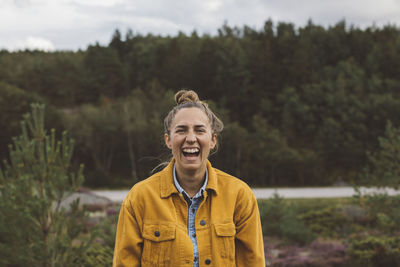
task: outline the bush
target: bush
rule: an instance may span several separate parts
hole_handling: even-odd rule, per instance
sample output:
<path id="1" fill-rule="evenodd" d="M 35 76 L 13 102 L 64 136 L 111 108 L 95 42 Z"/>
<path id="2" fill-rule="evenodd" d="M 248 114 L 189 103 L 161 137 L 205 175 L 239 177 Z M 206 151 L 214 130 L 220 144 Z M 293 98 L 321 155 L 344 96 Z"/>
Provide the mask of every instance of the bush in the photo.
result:
<path id="1" fill-rule="evenodd" d="M 119 213 L 119 206 L 118 208 L 114 207 L 115 208 L 110 208 L 106 210 L 107 216 L 99 225 L 100 235 L 100 237 L 105 245 L 108 246 L 113 249 L 115 245 L 116 232 Z"/>
<path id="2" fill-rule="evenodd" d="M 111 247 L 102 245 L 103 244 L 94 244 L 88 249 L 84 255 L 75 262 L 75 266 L 93 267 L 106 266 L 112 266 L 113 256 L 113 250 Z"/>
<path id="3" fill-rule="evenodd" d="M 400 237 L 378 237 L 370 236 L 366 238 L 361 240 L 353 240 L 350 245 L 348 251 L 348 255 L 350 260 L 351 266 L 356 267 L 379 267 L 396 266 L 400 266 Z"/>
<path id="4" fill-rule="evenodd" d="M 328 207 L 321 210 L 315 210 L 317 211 L 312 210 L 304 214 L 299 215 L 298 218 L 314 233 L 324 237 L 339 237 L 344 228 L 348 223 L 348 219 L 342 214 L 336 211 L 336 209 L 332 207 Z"/>
<path id="5" fill-rule="evenodd" d="M 275 235 L 280 232 L 280 226 L 284 216 L 287 205 L 285 204 L 285 200 L 276 193 L 275 192 L 274 196 L 266 201 L 260 202 L 259 206 L 262 225 L 263 235 Z"/>
<path id="6" fill-rule="evenodd" d="M 260 203 L 260 211 L 262 223 L 263 231 L 264 235 L 278 236 L 289 242 L 294 242 L 300 244 L 307 244 L 311 242 L 315 239 L 315 235 L 298 219 L 295 209 L 290 205 L 286 204 L 285 200 L 277 194 L 274 194 L 273 198 L 270 199 L 264 202 Z"/>
<path id="7" fill-rule="evenodd" d="M 370 216 L 369 226 L 380 230 L 386 233 L 395 233 L 398 229 L 397 225 L 400 225 L 400 196 L 390 196 L 384 193 L 379 194 L 363 195 L 359 195 L 355 197 L 355 201 L 364 209 L 367 211 L 369 218 Z"/>

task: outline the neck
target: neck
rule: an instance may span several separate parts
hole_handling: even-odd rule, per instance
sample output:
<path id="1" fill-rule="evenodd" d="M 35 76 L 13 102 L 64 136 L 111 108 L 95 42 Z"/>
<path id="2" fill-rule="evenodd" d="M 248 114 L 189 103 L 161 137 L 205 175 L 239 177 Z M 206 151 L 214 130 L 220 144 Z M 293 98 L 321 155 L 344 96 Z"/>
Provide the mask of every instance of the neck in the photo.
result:
<path id="1" fill-rule="evenodd" d="M 205 180 L 205 176 L 206 166 L 197 170 L 188 172 L 189 171 L 186 171 L 180 170 L 178 166 L 176 166 L 176 173 L 178 181 L 180 185 L 190 197 L 193 197 L 200 189 L 203 185 Z"/>

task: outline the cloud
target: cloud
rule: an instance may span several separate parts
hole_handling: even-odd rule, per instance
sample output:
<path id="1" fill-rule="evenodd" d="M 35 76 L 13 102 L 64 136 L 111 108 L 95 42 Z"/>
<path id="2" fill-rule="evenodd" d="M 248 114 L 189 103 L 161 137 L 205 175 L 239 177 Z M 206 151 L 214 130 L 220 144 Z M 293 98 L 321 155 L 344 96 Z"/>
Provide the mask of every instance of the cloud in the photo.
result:
<path id="1" fill-rule="evenodd" d="M 24 41 L 16 42 L 16 43 L 14 47 L 15 50 L 26 50 L 24 49 L 33 50 L 51 51 L 55 51 L 55 47 L 53 43 L 49 40 L 47 40 L 43 38 L 38 37 L 28 36 Z"/>
<path id="2" fill-rule="evenodd" d="M 123 0 L 76 0 L 72 1 L 66 1 L 66 2 L 74 5 L 78 4 L 79 5 L 96 6 L 109 7 L 116 6 L 114 5 L 125 3 L 123 2 L 127 2 Z"/>
<path id="3" fill-rule="evenodd" d="M 398 0 L 382 0 L 378 3 L 374 0 L 339 0 L 331 1 L 309 0 L 304 1 L 290 0 L 280 1 L 282 0 L 270 0 L 263 5 L 278 17 L 279 21 L 293 22 L 298 26 L 305 24 L 307 20 L 312 19 L 314 23 L 321 24 L 325 26 L 330 26 L 344 19 L 350 24 L 364 28 L 376 23 L 380 25 L 384 25 L 390 22 L 396 23 L 400 23 L 400 1 Z"/>
<path id="4" fill-rule="evenodd" d="M 333 25 L 343 19 L 350 25 L 365 27 L 375 24 L 379 26 L 389 23 L 400 23 L 400 0 L 380 0 L 378 5 L 375 0 L 265 0 L 193 0 L 189 1 L 179 0 L 148 0 L 144 1 L 134 0 L 0 0 L 0 47 L 16 46 L 17 40 L 26 40 L 30 36 L 38 36 L 45 40 L 50 40 L 56 49 L 85 49 L 88 44 L 98 42 L 105 44 L 109 43 L 113 30 L 118 29 L 123 32 L 130 28 L 135 33 L 148 34 L 175 35 L 180 31 L 190 34 L 194 29 L 200 34 L 206 33 L 215 34 L 225 21 L 231 26 L 241 27 L 245 25 L 258 29 L 262 28 L 266 20 L 271 19 L 275 22 L 293 22 L 297 27 L 306 24 L 310 18 L 316 24 L 327 26 Z"/>

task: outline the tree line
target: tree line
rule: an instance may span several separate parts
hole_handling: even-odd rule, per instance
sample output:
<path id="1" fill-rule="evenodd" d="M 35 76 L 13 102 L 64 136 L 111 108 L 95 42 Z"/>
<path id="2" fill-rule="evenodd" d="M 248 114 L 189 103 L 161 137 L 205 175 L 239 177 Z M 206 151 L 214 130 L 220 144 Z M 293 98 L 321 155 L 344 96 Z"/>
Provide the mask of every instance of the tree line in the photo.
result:
<path id="1" fill-rule="evenodd" d="M 211 158 L 213 165 L 237 176 L 254 186 L 284 186 L 328 185 L 338 181 L 350 182 L 357 181 L 368 162 L 368 153 L 374 153 L 379 147 L 378 138 L 384 135 L 387 123 L 396 127 L 400 124 L 400 53 L 400 29 L 393 25 L 361 29 L 341 21 L 331 27 L 323 27 L 310 22 L 301 28 L 289 23 L 267 20 L 262 28 L 221 26 L 216 35 L 192 33 L 173 36 L 140 35 L 128 30 L 123 37 L 119 29 L 114 32 L 108 45 L 93 44 L 85 50 L 46 52 L 36 51 L 0 52 L 0 157 L 7 157 L 7 144 L 12 143 L 11 136 L 18 135 L 20 120 L 33 101 L 47 103 L 47 125 L 52 128 L 67 130 L 76 141 L 75 162 L 85 162 L 86 185 L 91 186 L 127 186 L 148 176 L 158 164 L 169 159 L 170 155 L 163 143 L 163 119 L 174 104 L 173 95 L 178 89 L 187 88 L 196 90 L 202 99 L 206 99 L 226 125 L 220 139 L 220 149 Z"/>

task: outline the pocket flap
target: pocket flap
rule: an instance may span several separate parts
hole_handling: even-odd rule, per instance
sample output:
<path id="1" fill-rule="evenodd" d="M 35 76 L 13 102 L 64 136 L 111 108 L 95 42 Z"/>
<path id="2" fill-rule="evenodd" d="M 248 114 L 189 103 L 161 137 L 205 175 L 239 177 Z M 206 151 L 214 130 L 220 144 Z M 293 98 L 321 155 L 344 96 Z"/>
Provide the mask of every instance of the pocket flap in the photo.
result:
<path id="1" fill-rule="evenodd" d="M 175 239 L 176 231 L 176 226 L 172 225 L 152 224 L 144 224 L 143 231 L 143 238 L 153 241 L 158 242 L 171 240 Z"/>
<path id="2" fill-rule="evenodd" d="M 235 226 L 233 222 L 229 222 L 231 223 L 218 224 L 214 224 L 217 236 L 235 236 L 236 232 Z"/>

